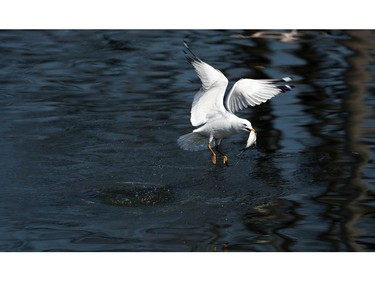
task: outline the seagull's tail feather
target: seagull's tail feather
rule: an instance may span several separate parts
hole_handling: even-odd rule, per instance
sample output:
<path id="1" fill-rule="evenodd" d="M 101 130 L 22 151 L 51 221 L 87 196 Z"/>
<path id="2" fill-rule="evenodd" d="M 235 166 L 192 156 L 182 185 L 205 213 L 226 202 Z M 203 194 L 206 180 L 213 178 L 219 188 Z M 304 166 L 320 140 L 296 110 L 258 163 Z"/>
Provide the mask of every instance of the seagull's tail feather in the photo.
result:
<path id="1" fill-rule="evenodd" d="M 205 137 L 195 132 L 193 132 L 179 137 L 177 141 L 179 147 L 185 150 L 192 151 L 198 151 L 206 149 L 208 142 L 208 141 L 207 137 Z"/>

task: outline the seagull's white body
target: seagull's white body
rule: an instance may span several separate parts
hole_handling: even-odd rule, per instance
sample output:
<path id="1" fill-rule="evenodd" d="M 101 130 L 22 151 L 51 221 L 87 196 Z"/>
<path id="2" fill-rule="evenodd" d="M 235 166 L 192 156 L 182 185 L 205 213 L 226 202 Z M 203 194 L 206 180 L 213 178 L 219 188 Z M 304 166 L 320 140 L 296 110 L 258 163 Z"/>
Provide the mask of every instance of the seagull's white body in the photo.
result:
<path id="1" fill-rule="evenodd" d="M 199 127 L 191 133 L 181 136 L 178 140 L 178 144 L 182 149 L 192 151 L 202 150 L 208 147 L 213 156 L 213 162 L 216 163 L 216 156 L 211 147 L 216 146 L 217 151 L 224 156 L 224 164 L 227 158 L 218 148 L 223 139 L 232 135 L 238 134 L 244 131 L 250 132 L 255 131 L 248 120 L 237 117 L 234 113 L 245 108 L 263 103 L 282 92 L 288 91 L 293 87 L 284 83 L 292 80 L 288 77 L 280 79 L 241 79 L 235 83 L 227 95 L 225 95 L 228 84 L 228 79 L 218 70 L 201 60 L 193 54 L 187 46 L 186 46 L 194 57 L 188 59 L 194 68 L 202 83 L 201 89 L 196 94 L 194 98 L 191 110 L 191 124 L 195 127 Z"/>

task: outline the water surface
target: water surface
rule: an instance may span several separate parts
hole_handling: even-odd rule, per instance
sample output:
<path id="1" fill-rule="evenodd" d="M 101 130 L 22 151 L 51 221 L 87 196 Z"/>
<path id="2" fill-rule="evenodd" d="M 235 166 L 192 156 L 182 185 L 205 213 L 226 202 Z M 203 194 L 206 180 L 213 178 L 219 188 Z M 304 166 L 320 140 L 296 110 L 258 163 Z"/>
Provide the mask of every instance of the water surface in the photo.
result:
<path id="1" fill-rule="evenodd" d="M 0 160 L 0 251 L 373 251 L 375 247 L 375 181 L 374 170 L 375 124 L 374 119 L 375 97 L 375 44 L 373 31 L 298 31 L 290 41 L 279 36 L 250 37 L 256 30 L 65 30 L 31 31 L 9 30 L 0 32 Z M 246 135 L 225 139 L 222 149 L 228 153 L 231 166 L 211 165 L 209 152 L 187 152 L 177 148 L 176 139 L 192 130 L 189 113 L 193 96 L 200 86 L 194 70 L 185 59 L 183 40 L 204 60 L 224 73 L 232 83 L 243 77 L 262 78 L 294 77 L 295 89 L 260 106 L 242 111 L 239 115 L 250 120 L 258 133 L 257 147 L 237 156 L 246 143 Z"/>

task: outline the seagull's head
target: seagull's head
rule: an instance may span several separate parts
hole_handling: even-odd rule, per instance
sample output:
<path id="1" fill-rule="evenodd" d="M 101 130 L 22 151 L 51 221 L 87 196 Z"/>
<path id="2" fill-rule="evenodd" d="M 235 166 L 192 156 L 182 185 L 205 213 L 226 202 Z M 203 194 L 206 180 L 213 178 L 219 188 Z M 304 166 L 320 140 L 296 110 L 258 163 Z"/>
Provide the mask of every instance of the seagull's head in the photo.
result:
<path id="1" fill-rule="evenodd" d="M 250 133 L 252 131 L 256 132 L 254 131 L 256 130 L 252 127 L 251 122 L 245 119 L 241 119 L 240 118 L 241 130 L 243 130 Z"/>

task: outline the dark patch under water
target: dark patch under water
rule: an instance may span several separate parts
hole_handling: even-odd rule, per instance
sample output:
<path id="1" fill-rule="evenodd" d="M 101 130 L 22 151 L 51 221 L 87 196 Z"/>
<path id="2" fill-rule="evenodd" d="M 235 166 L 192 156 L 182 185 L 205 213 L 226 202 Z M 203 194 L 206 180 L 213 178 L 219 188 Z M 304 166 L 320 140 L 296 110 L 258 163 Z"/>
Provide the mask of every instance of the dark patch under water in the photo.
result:
<path id="1" fill-rule="evenodd" d="M 256 30 L 103 30 L 49 30 L 31 31 L 9 30 L 0 32 L 0 154 L 2 165 L 0 172 L 0 251 L 373 251 L 375 247 L 375 184 L 374 169 L 375 126 L 374 117 L 375 100 L 374 65 L 375 47 L 373 31 L 297 31 L 290 42 L 281 36 L 250 37 Z M 176 139 L 192 130 L 189 119 L 192 100 L 200 85 L 193 68 L 185 60 L 183 40 L 204 60 L 222 71 L 232 83 L 243 77 L 268 78 L 293 77 L 295 88 L 263 105 L 243 110 L 238 115 L 251 121 L 257 133 L 257 147 L 238 153 L 246 144 L 246 135 L 225 139 L 222 149 L 229 155 L 229 168 L 222 164 L 212 165 L 209 151 L 187 152 L 177 148 Z"/>

